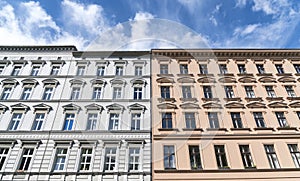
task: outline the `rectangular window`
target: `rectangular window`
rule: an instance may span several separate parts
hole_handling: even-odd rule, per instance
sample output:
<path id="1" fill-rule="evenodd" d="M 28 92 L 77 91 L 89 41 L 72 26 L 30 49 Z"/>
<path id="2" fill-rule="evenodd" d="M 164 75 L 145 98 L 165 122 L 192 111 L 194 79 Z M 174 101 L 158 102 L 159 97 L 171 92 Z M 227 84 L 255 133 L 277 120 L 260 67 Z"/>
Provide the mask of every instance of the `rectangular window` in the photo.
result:
<path id="1" fill-rule="evenodd" d="M 296 113 L 298 117 L 299 121 L 300 119 L 300 111 L 297 111 Z"/>
<path id="2" fill-rule="evenodd" d="M 253 168 L 254 166 L 250 150 L 249 145 L 240 145 L 239 147 L 243 164 L 245 168 Z"/>
<path id="3" fill-rule="evenodd" d="M 296 71 L 296 73 L 300 73 L 300 64 L 294 64 L 294 67 Z"/>
<path id="4" fill-rule="evenodd" d="M 134 87 L 134 100 L 138 100 L 142 99 L 142 87 Z"/>
<path id="5" fill-rule="evenodd" d="M 273 88 L 273 86 L 265 86 L 266 91 L 269 98 L 270 97 L 275 98 L 276 96 L 276 94 Z"/>
<path id="6" fill-rule="evenodd" d="M 12 91 L 12 87 L 4 87 L 2 92 L 1 99 L 2 100 L 7 100 L 9 98 Z"/>
<path id="7" fill-rule="evenodd" d="M 31 69 L 31 74 L 29 75 L 33 76 L 37 76 L 40 70 L 40 66 L 33 66 L 32 71 Z"/>
<path id="8" fill-rule="evenodd" d="M 66 114 L 64 123 L 63 130 L 72 130 L 74 122 L 75 122 L 75 114 L 71 113 L 70 114 Z"/>
<path id="9" fill-rule="evenodd" d="M 100 87 L 94 87 L 93 92 L 93 97 L 91 98 L 96 99 L 101 99 L 101 94 L 102 88 Z"/>
<path id="10" fill-rule="evenodd" d="M 219 67 L 221 75 L 222 74 L 227 74 L 228 73 L 226 64 L 220 64 Z"/>
<path id="11" fill-rule="evenodd" d="M 216 159 L 217 160 L 217 164 L 218 168 L 222 169 L 227 168 L 228 168 L 228 166 L 225 150 L 224 145 L 215 145 L 214 147 Z"/>
<path id="12" fill-rule="evenodd" d="M 285 86 L 286 91 L 288 95 L 288 97 L 296 97 L 296 95 L 292 86 Z"/>
<path id="13" fill-rule="evenodd" d="M 29 169 L 30 164 L 33 157 L 34 148 L 33 150 L 33 148 L 25 148 L 23 151 L 23 153 L 21 159 L 20 166 L 19 164 L 18 170 L 22 170 L 25 171 Z"/>
<path id="14" fill-rule="evenodd" d="M 122 92 L 122 88 L 120 87 L 114 87 L 113 90 L 113 99 L 121 99 Z"/>
<path id="15" fill-rule="evenodd" d="M 162 128 L 169 129 L 173 128 L 172 127 L 172 113 L 162 113 Z"/>
<path id="16" fill-rule="evenodd" d="M 225 89 L 226 97 L 229 98 L 234 98 L 235 97 L 234 93 L 233 88 L 232 86 L 225 86 L 224 89 Z"/>
<path id="17" fill-rule="evenodd" d="M 284 72 L 284 70 L 281 64 L 276 64 L 275 66 L 278 73 L 279 74 L 283 74 Z"/>
<path id="18" fill-rule="evenodd" d="M 246 73 L 246 69 L 244 64 L 239 64 L 237 65 L 238 67 L 239 73 L 243 74 Z"/>
<path id="19" fill-rule="evenodd" d="M 282 127 L 287 127 L 288 125 L 287 121 L 285 117 L 284 112 L 275 112 L 275 114 L 277 118 L 278 122 L 281 128 Z"/>
<path id="20" fill-rule="evenodd" d="M 72 90 L 70 99 L 73 100 L 78 100 L 80 96 L 80 87 L 73 87 Z"/>
<path id="21" fill-rule="evenodd" d="M 262 64 L 258 64 L 256 65 L 258 73 L 260 74 L 264 74 L 265 72 L 264 65 Z"/>
<path id="22" fill-rule="evenodd" d="M 256 126 L 259 127 L 265 127 L 265 123 L 264 118 L 262 112 L 253 112 L 253 116 L 256 123 Z"/>
<path id="23" fill-rule="evenodd" d="M 15 66 L 13 69 L 12 74 L 11 72 L 11 76 L 15 76 L 19 75 L 21 70 L 21 66 Z"/>
<path id="24" fill-rule="evenodd" d="M 200 75 L 201 74 L 208 74 L 208 69 L 206 64 L 199 64 Z"/>
<path id="25" fill-rule="evenodd" d="M 22 118 L 23 113 L 22 115 L 22 113 L 13 113 L 10 123 L 8 130 L 17 130 Z"/>
<path id="26" fill-rule="evenodd" d="M 92 148 L 83 148 L 81 149 L 80 164 L 80 168 L 78 168 L 82 171 L 86 170 L 90 170 L 91 169 L 92 157 Z"/>
<path id="27" fill-rule="evenodd" d="M 78 67 L 76 75 L 79 76 L 83 76 L 85 72 L 85 66 L 78 66 Z"/>
<path id="28" fill-rule="evenodd" d="M 117 66 L 116 69 L 115 75 L 118 76 L 122 76 L 123 74 L 123 66 Z"/>
<path id="29" fill-rule="evenodd" d="M 242 120 L 239 112 L 231 112 L 231 117 L 234 128 L 243 128 Z"/>
<path id="30" fill-rule="evenodd" d="M 119 124 L 120 114 L 112 113 L 110 115 L 109 126 L 108 130 L 118 130 Z"/>
<path id="31" fill-rule="evenodd" d="M 141 118 L 141 113 L 132 113 L 131 116 L 131 130 L 140 130 Z"/>
<path id="32" fill-rule="evenodd" d="M 188 74 L 188 65 L 186 64 L 180 64 L 180 74 Z"/>
<path id="33" fill-rule="evenodd" d="M 188 99 L 192 98 L 191 87 L 189 86 L 182 86 L 182 90 L 183 98 Z"/>
<path id="34" fill-rule="evenodd" d="M 28 100 L 30 97 L 32 91 L 32 87 L 24 87 L 21 98 L 23 100 Z"/>
<path id="35" fill-rule="evenodd" d="M 253 89 L 252 86 L 245 86 L 246 96 L 249 98 L 255 98 L 255 94 Z"/>
<path id="36" fill-rule="evenodd" d="M 300 152 L 297 144 L 288 144 L 288 147 L 292 158 L 296 168 L 300 168 Z"/>
<path id="37" fill-rule="evenodd" d="M 52 71 L 51 69 L 50 75 L 58 75 L 58 74 L 60 70 L 60 66 L 52 66 Z"/>
<path id="38" fill-rule="evenodd" d="M 6 159 L 8 156 L 9 148 L 0 148 L 0 169 L 1 171 L 4 167 L 4 164 L 6 160 Z"/>
<path id="39" fill-rule="evenodd" d="M 42 99 L 45 100 L 49 100 L 53 97 L 52 96 L 54 89 L 53 87 L 45 87 L 43 97 Z"/>
<path id="40" fill-rule="evenodd" d="M 189 151 L 190 161 L 191 169 L 200 169 L 202 168 L 201 161 L 199 146 L 189 146 Z"/>
<path id="41" fill-rule="evenodd" d="M 67 155 L 68 149 L 66 148 L 57 148 L 55 158 L 53 169 L 55 171 L 60 171 L 64 170 L 64 169 L 66 162 Z"/>
<path id="42" fill-rule="evenodd" d="M 114 148 L 106 148 L 105 151 L 105 159 L 104 170 L 107 171 L 111 171 L 115 170 L 116 164 L 116 150 L 118 149 Z"/>
<path id="43" fill-rule="evenodd" d="M 94 113 L 89 113 L 88 116 L 87 122 L 87 126 L 86 130 L 95 130 L 97 126 L 98 114 Z"/>
<path id="44" fill-rule="evenodd" d="M 195 113 L 185 113 L 185 117 L 186 127 L 188 129 L 194 129 L 196 128 Z"/>
<path id="45" fill-rule="evenodd" d="M 175 153 L 174 146 L 164 146 L 164 168 L 167 169 L 173 169 L 177 168 L 175 166 Z"/>
<path id="46" fill-rule="evenodd" d="M 45 113 L 37 113 L 34 120 L 32 128 L 32 130 L 38 131 L 36 130 L 41 130 L 43 124 L 45 120 Z"/>
<path id="47" fill-rule="evenodd" d="M 166 99 L 166 98 L 170 98 L 170 87 L 168 86 L 161 86 L 161 98 Z"/>
<path id="48" fill-rule="evenodd" d="M 275 150 L 274 145 L 264 145 L 265 150 L 270 166 L 273 169 L 279 169 L 280 167 L 280 166 Z"/>
<path id="49" fill-rule="evenodd" d="M 105 66 L 99 66 L 97 69 L 97 76 L 104 76 L 105 68 Z"/>
<path id="50" fill-rule="evenodd" d="M 140 160 L 140 148 L 129 148 L 129 170 L 131 171 L 135 171 L 139 170 Z"/>
<path id="51" fill-rule="evenodd" d="M 211 86 L 203 86 L 204 97 L 208 99 L 210 98 L 214 98 L 213 97 Z"/>
<path id="52" fill-rule="evenodd" d="M 142 66 L 136 66 L 135 69 L 135 76 L 142 76 L 142 72 L 143 68 Z"/>
<path id="53" fill-rule="evenodd" d="M 168 74 L 168 65 L 166 64 L 161 64 L 160 67 L 160 74 Z"/>
<path id="54" fill-rule="evenodd" d="M 0 73 L 1 75 L 4 70 L 5 66 L 0 66 Z"/>
<path id="55" fill-rule="evenodd" d="M 219 127 L 218 113 L 216 112 L 208 112 L 208 116 L 210 127 L 210 128 L 214 129 L 218 129 L 220 126 Z"/>

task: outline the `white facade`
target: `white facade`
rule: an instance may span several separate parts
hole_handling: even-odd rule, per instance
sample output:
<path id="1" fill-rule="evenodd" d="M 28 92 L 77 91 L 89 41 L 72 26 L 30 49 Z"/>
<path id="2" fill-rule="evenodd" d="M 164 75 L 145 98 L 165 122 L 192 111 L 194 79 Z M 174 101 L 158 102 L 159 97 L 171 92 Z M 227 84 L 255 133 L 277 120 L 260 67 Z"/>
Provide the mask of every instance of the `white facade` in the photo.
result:
<path id="1" fill-rule="evenodd" d="M 78 52 L 74 46 L 37 46 L 27 47 L 22 46 L 18 47 L 0 47 L 0 80 L 1 84 L 0 95 L 0 179 L 7 180 L 150 180 L 151 167 L 150 158 L 150 58 L 149 52 Z"/>

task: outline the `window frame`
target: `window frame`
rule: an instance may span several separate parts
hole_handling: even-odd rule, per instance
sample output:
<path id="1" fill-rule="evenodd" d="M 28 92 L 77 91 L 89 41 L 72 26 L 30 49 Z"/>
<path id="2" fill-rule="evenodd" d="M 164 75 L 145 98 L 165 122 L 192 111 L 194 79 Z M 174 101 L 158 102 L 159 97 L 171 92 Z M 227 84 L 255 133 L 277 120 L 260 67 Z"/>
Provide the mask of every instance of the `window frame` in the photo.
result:
<path id="1" fill-rule="evenodd" d="M 229 168 L 228 160 L 227 159 L 225 145 L 214 145 L 215 156 L 218 168 L 221 169 L 225 169 Z"/>
<path id="2" fill-rule="evenodd" d="M 207 64 L 199 64 L 199 73 L 202 74 L 208 74 L 208 69 Z"/>
<path id="3" fill-rule="evenodd" d="M 293 161 L 296 168 L 300 168 L 300 153 L 299 149 L 298 144 L 287 144 L 289 151 L 291 155 Z"/>
<path id="4" fill-rule="evenodd" d="M 190 166 L 192 170 L 201 170 L 202 168 L 202 162 L 200 150 L 199 145 L 188 145 L 189 155 Z"/>
<path id="5" fill-rule="evenodd" d="M 163 148 L 164 162 L 163 160 L 164 164 L 164 168 L 165 170 L 172 169 L 176 169 L 176 155 L 175 146 L 173 145 L 164 145 Z"/>
<path id="6" fill-rule="evenodd" d="M 265 119 L 264 121 L 263 113 L 261 112 L 253 112 L 252 115 L 253 113 L 253 117 L 255 121 L 257 127 L 260 128 L 266 128 Z"/>
<path id="7" fill-rule="evenodd" d="M 173 129 L 173 113 L 171 112 L 162 112 L 161 115 L 162 129 Z"/>
<path id="8" fill-rule="evenodd" d="M 72 112 L 66 112 L 64 118 L 63 124 L 62 131 L 70 131 L 74 130 L 73 128 L 75 127 L 76 121 L 76 114 Z M 70 116 L 73 115 L 73 117 Z M 68 116 L 69 114 L 69 118 Z M 71 127 L 69 126 L 71 125 Z M 71 121 L 71 124 L 70 123 Z"/>
<path id="9" fill-rule="evenodd" d="M 288 127 L 289 125 L 286 118 L 285 113 L 281 111 L 282 112 L 278 111 L 274 113 L 276 114 L 275 115 L 279 124 L 280 127 Z"/>
<path id="10" fill-rule="evenodd" d="M 69 147 L 65 146 L 59 146 L 55 148 L 53 164 L 52 165 L 52 171 L 55 172 L 62 172 L 66 170 L 66 166 L 68 162 L 69 151 Z M 63 162 L 58 162 L 58 158 L 62 158 L 64 159 Z M 63 152 L 59 153 L 59 150 L 66 150 L 66 153 Z M 62 164 L 63 166 L 63 167 L 61 170 L 60 168 Z M 56 166 L 59 165 L 58 169 L 56 169 Z"/>
<path id="11" fill-rule="evenodd" d="M 277 97 L 275 90 L 272 88 L 275 87 L 271 85 L 267 85 L 266 84 L 265 89 L 267 93 L 268 97 L 275 98 Z"/>
<path id="12" fill-rule="evenodd" d="M 103 160 L 104 164 L 103 168 L 104 172 L 112 172 L 116 170 L 118 165 L 117 166 L 118 162 L 117 163 L 118 155 L 118 148 L 115 146 L 106 146 L 104 150 L 104 158 Z M 115 151 L 115 153 L 112 152 L 114 151 L 109 151 L 111 153 L 108 153 L 108 148 L 109 149 L 114 149 Z M 109 157 L 109 161 L 107 164 L 107 160 L 106 162 L 108 155 Z M 112 161 L 114 156 L 114 162 L 111 161 L 111 159 Z M 115 166 L 112 168 L 111 170 L 111 166 Z"/>
<path id="13" fill-rule="evenodd" d="M 196 121 L 196 113 L 194 112 L 184 112 L 184 116 L 186 125 L 186 129 L 195 129 L 197 128 Z"/>
<path id="14" fill-rule="evenodd" d="M 78 65 L 77 67 L 76 76 L 84 76 L 86 71 L 87 66 L 83 65 Z"/>
<path id="15" fill-rule="evenodd" d="M 22 149 L 22 154 L 19 160 L 18 166 L 17 170 L 20 171 L 26 171 L 30 170 L 30 169 L 32 165 L 32 161 L 33 163 L 35 153 L 35 149 L 31 147 L 27 147 Z M 27 151 L 30 151 L 31 150 L 32 152 L 33 153 L 29 152 L 30 153 L 25 155 L 26 150 Z M 29 162 L 28 164 L 28 160 L 29 158 Z M 24 164 L 23 166 L 23 162 L 24 160 Z"/>
<path id="16" fill-rule="evenodd" d="M 204 98 L 209 99 L 215 98 L 214 97 L 212 90 L 212 86 L 202 86 L 204 95 Z"/>
<path id="17" fill-rule="evenodd" d="M 233 88 L 233 86 L 229 85 L 228 86 L 224 86 L 225 94 L 226 94 L 226 98 L 230 98 L 228 99 L 232 98 L 235 98 L 235 94 Z"/>
<path id="18" fill-rule="evenodd" d="M 239 145 L 239 148 L 241 156 L 242 161 L 244 168 L 255 168 L 254 162 L 252 156 L 251 151 L 249 145 Z"/>
<path id="19" fill-rule="evenodd" d="M 220 123 L 219 119 L 218 112 L 208 112 L 207 115 L 209 123 L 211 129 L 219 129 L 220 127 Z M 215 124 L 216 123 L 218 124 Z"/>
<path id="20" fill-rule="evenodd" d="M 87 172 L 92 170 L 93 168 L 93 161 L 92 161 L 94 157 L 94 151 L 93 147 L 86 147 L 84 146 L 80 148 L 80 155 L 78 167 L 78 171 L 81 172 Z M 87 162 L 86 159 L 85 160 L 83 164 L 83 158 L 89 158 L 87 157 L 90 157 L 90 162 Z M 89 168 L 87 169 L 83 169 L 82 170 L 82 165 L 84 165 L 84 168 L 86 168 L 86 166 L 87 164 Z M 88 151 L 86 150 L 91 150 L 91 153 L 87 152 L 84 153 L 83 151 Z"/>
<path id="21" fill-rule="evenodd" d="M 255 92 L 253 88 L 253 86 L 244 86 L 245 91 L 247 99 L 248 98 L 256 98 L 256 96 Z"/>
<path id="22" fill-rule="evenodd" d="M 161 98 L 164 99 L 170 99 L 171 97 L 171 95 L 170 86 L 160 86 Z"/>
<path id="23" fill-rule="evenodd" d="M 11 117 L 8 127 L 7 131 L 17 131 L 19 128 L 24 118 L 25 114 L 26 113 L 20 112 L 13 112 L 11 116 Z M 21 115 L 21 117 L 14 118 L 14 115 Z M 18 125 L 15 125 L 16 124 Z"/>
<path id="24" fill-rule="evenodd" d="M 241 116 L 241 113 L 239 112 L 230 112 L 230 114 L 234 129 L 235 128 L 244 128 L 243 123 Z"/>
<path id="25" fill-rule="evenodd" d="M 269 162 L 269 164 L 272 170 L 273 169 L 280 169 L 281 167 L 276 153 L 275 148 L 273 144 L 264 144 L 264 147 L 267 158 Z M 268 147 L 271 147 L 272 149 L 271 151 Z"/>
<path id="26" fill-rule="evenodd" d="M 88 112 L 87 115 L 87 117 L 86 130 L 89 131 L 97 130 L 98 128 L 99 117 L 99 113 L 95 112 Z M 91 117 L 92 115 L 95 116 L 96 114 L 96 117 Z"/>
<path id="27" fill-rule="evenodd" d="M 169 65 L 167 64 L 160 64 L 160 74 L 169 74 Z"/>

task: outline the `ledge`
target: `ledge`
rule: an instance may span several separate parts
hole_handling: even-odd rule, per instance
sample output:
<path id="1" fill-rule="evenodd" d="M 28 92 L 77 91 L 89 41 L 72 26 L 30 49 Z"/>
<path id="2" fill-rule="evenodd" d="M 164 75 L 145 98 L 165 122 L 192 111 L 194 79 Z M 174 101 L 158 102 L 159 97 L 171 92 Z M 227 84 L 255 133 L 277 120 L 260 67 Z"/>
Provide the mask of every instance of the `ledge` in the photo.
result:
<path id="1" fill-rule="evenodd" d="M 160 128 L 157 130 L 162 131 L 179 131 L 179 129 L 177 128 Z"/>
<path id="2" fill-rule="evenodd" d="M 218 76 L 223 77 L 227 77 L 225 76 L 231 77 L 229 76 L 234 76 L 234 74 L 232 73 L 227 73 L 225 74 L 218 74 Z"/>
<path id="3" fill-rule="evenodd" d="M 185 102 L 197 102 L 197 98 L 180 98 L 180 101 Z"/>
<path id="4" fill-rule="evenodd" d="M 251 129 L 249 128 L 230 128 L 231 131 L 251 131 Z"/>
<path id="5" fill-rule="evenodd" d="M 238 73 L 237 76 L 244 77 L 253 77 L 254 75 L 250 73 Z"/>
<path id="6" fill-rule="evenodd" d="M 292 73 L 276 73 L 277 76 L 292 76 Z"/>
<path id="7" fill-rule="evenodd" d="M 161 102 L 176 102 L 176 99 L 174 98 L 158 98 L 158 101 Z"/>
<path id="8" fill-rule="evenodd" d="M 235 101 L 239 102 L 242 101 L 240 97 L 235 97 L 237 98 L 224 98 L 224 99 L 226 102 Z"/>
<path id="9" fill-rule="evenodd" d="M 246 97 L 245 99 L 247 102 L 256 101 L 263 101 L 262 97 L 250 98 Z"/>
<path id="10" fill-rule="evenodd" d="M 229 130 L 226 128 L 207 128 L 206 131 L 223 131 L 227 132 Z"/>
<path id="11" fill-rule="evenodd" d="M 287 97 L 287 100 L 292 101 L 296 100 L 300 100 L 300 97 Z"/>
<path id="12" fill-rule="evenodd" d="M 157 74 L 158 77 L 174 77 L 174 75 L 172 74 Z"/>
<path id="13" fill-rule="evenodd" d="M 269 101 L 283 101 L 284 100 L 283 97 L 266 97 L 266 100 Z"/>
<path id="14" fill-rule="evenodd" d="M 248 172 L 280 172 L 278 171 L 286 172 L 295 171 L 299 172 L 300 170 L 300 168 L 289 168 L 271 169 L 258 169 L 254 167 L 253 168 L 237 169 L 203 169 L 193 170 L 195 169 L 189 170 L 178 170 L 174 169 L 162 170 L 154 170 L 155 173 L 175 173 L 173 172 L 180 173 L 210 173 L 227 172 L 241 172 L 239 173 Z"/>
<path id="15" fill-rule="evenodd" d="M 274 75 L 271 73 L 259 73 L 255 75 L 263 77 L 265 76 L 268 76 L 272 77 Z"/>
<path id="16" fill-rule="evenodd" d="M 202 98 L 200 99 L 204 102 L 208 102 L 212 101 L 215 102 L 219 102 L 220 101 L 219 98 Z"/>
<path id="17" fill-rule="evenodd" d="M 299 130 L 295 127 L 278 127 L 277 130 L 290 130 L 297 131 Z"/>
<path id="18" fill-rule="evenodd" d="M 254 131 L 266 130 L 275 131 L 275 129 L 270 127 L 257 127 L 252 129 L 256 130 Z"/>
<path id="19" fill-rule="evenodd" d="M 177 74 L 178 77 L 193 77 L 195 75 L 191 74 Z"/>
<path id="20" fill-rule="evenodd" d="M 214 74 L 196 74 L 200 77 L 214 77 Z"/>
<path id="21" fill-rule="evenodd" d="M 186 131 L 198 131 L 202 132 L 205 131 L 201 128 L 193 128 L 195 129 L 191 128 L 184 128 L 181 130 Z"/>

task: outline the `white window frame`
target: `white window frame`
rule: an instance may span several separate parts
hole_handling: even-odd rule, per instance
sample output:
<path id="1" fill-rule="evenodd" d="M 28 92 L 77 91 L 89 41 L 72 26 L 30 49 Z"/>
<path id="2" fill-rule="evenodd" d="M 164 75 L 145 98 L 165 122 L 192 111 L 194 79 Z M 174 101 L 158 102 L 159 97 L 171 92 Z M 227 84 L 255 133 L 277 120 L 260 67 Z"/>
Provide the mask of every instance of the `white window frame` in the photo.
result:
<path id="1" fill-rule="evenodd" d="M 1 96 L 1 100 L 6 100 L 10 99 L 11 96 L 13 92 L 14 86 L 10 84 L 6 84 L 8 85 L 4 85 L 2 91 Z M 3 97 L 4 95 L 5 93 L 7 96 Z M 11 90 L 6 90 L 6 89 L 10 89 Z M 8 92 L 8 95 L 7 94 Z"/>
<path id="2" fill-rule="evenodd" d="M 41 65 L 33 65 L 30 73 L 30 76 L 38 76 L 41 70 Z"/>
<path id="3" fill-rule="evenodd" d="M 128 171 L 131 172 L 138 172 L 142 170 L 141 168 L 142 166 L 142 161 L 141 163 L 142 157 L 142 148 L 139 146 L 137 146 L 129 145 L 128 152 Z M 130 150 L 133 149 L 140 151 L 138 152 L 140 153 L 132 153 L 131 155 Z M 130 169 L 130 165 L 133 164 L 133 168 L 134 168 L 136 164 L 138 168 L 136 169 Z M 133 157 L 133 162 L 131 162 L 131 157 Z M 138 157 L 138 161 L 136 161 L 136 157 Z"/>
<path id="4" fill-rule="evenodd" d="M 52 100 L 54 95 L 55 90 L 55 86 L 54 86 L 50 84 L 46 84 L 44 87 L 44 90 L 42 96 L 42 100 Z M 45 96 L 46 94 L 46 89 L 50 89 L 51 87 L 52 91 L 48 91 L 47 96 Z M 51 93 L 50 97 L 49 94 L 49 93 Z"/>
<path id="5" fill-rule="evenodd" d="M 82 146 L 80 149 L 80 154 L 79 158 L 78 169 L 76 169 L 80 172 L 87 172 L 92 170 L 93 169 L 94 157 L 94 152 L 95 148 L 94 147 Z M 89 163 L 85 161 L 83 165 L 85 165 L 89 164 L 89 169 L 83 169 L 83 170 L 81 169 L 82 161 L 83 157 L 90 157 L 90 161 Z M 91 149 L 91 153 L 83 153 L 84 148 L 85 149 Z"/>
<path id="6" fill-rule="evenodd" d="M 51 170 L 54 172 L 62 172 L 66 171 L 66 166 L 68 162 L 69 153 L 70 151 L 70 147 L 68 146 L 56 146 L 54 150 L 54 152 L 53 157 Z M 62 157 L 63 156 L 65 155 L 65 160 L 63 164 L 64 164 L 63 168 L 62 170 L 58 169 L 58 170 L 55 169 L 57 161 L 58 156 Z M 58 154 L 58 150 L 60 149 L 65 149 L 68 151 L 64 154 Z M 61 161 L 60 164 L 58 165 L 61 165 Z"/>
<path id="7" fill-rule="evenodd" d="M 19 161 L 17 168 L 19 168 L 16 170 L 20 171 L 27 171 L 30 170 L 34 160 L 35 151 L 36 149 L 32 147 L 26 147 L 22 149 L 22 153 L 20 158 Z M 20 167 L 22 163 L 22 161 L 25 156 L 25 162 L 29 161 L 28 160 L 29 157 L 30 159 L 29 163 L 30 161 L 28 168 L 25 170 L 24 169 L 24 168 L 26 164 L 25 163 L 22 170 Z M 27 154 L 26 156 L 25 154 L 25 150 L 31 150 L 31 149 L 33 150 L 31 155 Z"/>
<path id="8" fill-rule="evenodd" d="M 138 76 L 142 76 L 143 74 L 143 66 L 139 65 L 138 65 L 136 66 L 135 67 L 135 72 L 134 70 L 135 74 L 133 75 Z"/>
<path id="9" fill-rule="evenodd" d="M 77 67 L 76 76 L 84 76 L 85 75 L 87 66 L 83 65 L 78 65 Z"/>
<path id="10" fill-rule="evenodd" d="M 120 130 L 121 126 L 120 127 L 121 120 L 121 116 L 122 116 L 120 112 L 110 112 L 109 115 L 108 125 L 108 129 L 109 131 Z M 119 115 L 116 117 L 114 116 L 113 118 L 115 119 L 111 119 L 113 114 L 115 115 Z M 112 128 L 110 127 L 111 123 L 111 121 L 113 121 L 112 126 Z M 116 125 L 116 120 L 118 121 Z M 117 126 L 117 130 L 116 128 Z"/>
<path id="11" fill-rule="evenodd" d="M 42 131 L 44 127 L 46 121 L 47 113 L 45 112 L 36 112 L 34 118 L 32 125 L 32 126 L 31 130 L 34 131 Z M 42 118 L 38 117 L 40 118 L 37 118 L 38 115 L 41 115 L 44 114 L 44 117 Z M 36 127 L 34 130 L 35 124 L 36 126 L 37 125 Z M 37 128 L 40 127 L 40 129 L 35 129 Z M 39 122 L 36 124 L 35 123 L 35 122 Z M 42 125 L 38 126 L 40 124 Z"/>
<path id="12" fill-rule="evenodd" d="M 81 97 L 81 86 L 72 86 L 71 90 L 70 99 L 71 100 L 79 100 Z"/>
<path id="13" fill-rule="evenodd" d="M 20 64 L 15 64 L 13 67 L 11 74 L 11 76 L 19 76 L 21 74 L 22 70 L 22 65 Z M 15 68 L 19 67 L 18 68 L 18 69 Z M 16 71 L 17 70 L 19 71 Z"/>
<path id="14" fill-rule="evenodd" d="M 102 150 L 104 151 L 103 166 L 103 171 L 106 172 L 113 172 L 119 170 L 117 169 L 118 167 L 118 160 L 119 150 L 118 146 L 108 145 Z M 108 169 L 106 169 L 106 157 L 109 156 L 110 158 L 114 156 L 115 157 L 114 168 L 112 170 Z M 111 151 L 110 150 L 108 154 L 108 149 L 114 149 L 116 150 L 115 153 L 111 153 L 113 152 Z M 113 162 L 110 161 L 113 159 L 109 159 L 108 166 L 111 166 Z"/>
<path id="15" fill-rule="evenodd" d="M 88 131 L 97 130 L 98 128 L 98 122 L 100 121 L 99 117 L 99 113 L 95 112 L 88 112 L 87 116 L 87 120 L 86 129 Z M 94 119 L 90 119 L 90 115 L 95 115 L 97 116 L 92 118 Z M 95 122 L 95 124 L 89 124 L 90 121 Z"/>
<path id="16" fill-rule="evenodd" d="M 51 68 L 50 75 L 55 76 L 59 75 L 60 71 L 62 66 L 57 64 L 53 64 Z"/>
<path id="17" fill-rule="evenodd" d="M 17 131 L 19 129 L 22 122 L 24 118 L 25 114 L 24 112 L 13 112 L 11 116 L 10 123 L 9 121 L 8 129 L 6 130 L 11 131 Z M 14 115 L 21 115 L 21 117 L 14 118 Z M 17 126 L 16 124 L 15 126 L 16 122 L 18 122 Z M 11 129 L 14 128 L 16 129 Z"/>

